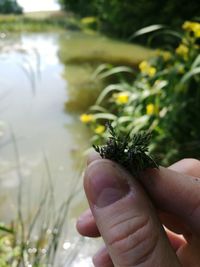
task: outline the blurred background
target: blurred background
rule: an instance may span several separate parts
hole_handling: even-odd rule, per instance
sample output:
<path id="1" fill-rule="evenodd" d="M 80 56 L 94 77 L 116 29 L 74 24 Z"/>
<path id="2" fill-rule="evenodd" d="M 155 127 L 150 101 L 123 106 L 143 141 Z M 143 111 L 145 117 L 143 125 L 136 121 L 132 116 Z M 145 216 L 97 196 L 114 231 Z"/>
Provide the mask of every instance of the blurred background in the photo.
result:
<path id="1" fill-rule="evenodd" d="M 82 187 L 82 173 L 85 166 L 86 156 L 92 144 L 103 144 L 107 138 L 106 124 L 109 120 L 119 133 L 134 135 L 139 131 L 147 130 L 152 132 L 152 142 L 149 149 L 158 163 L 166 166 L 184 157 L 200 157 L 200 41 L 200 4 L 197 0 L 185 1 L 161 1 L 131 0 L 120 1 L 84 0 L 0 0 L 0 267 L 17 266 L 25 267 L 66 266 L 92 266 L 92 256 L 101 244 L 101 240 L 91 240 L 81 237 L 76 233 L 75 224 L 77 218 L 87 207 Z"/>

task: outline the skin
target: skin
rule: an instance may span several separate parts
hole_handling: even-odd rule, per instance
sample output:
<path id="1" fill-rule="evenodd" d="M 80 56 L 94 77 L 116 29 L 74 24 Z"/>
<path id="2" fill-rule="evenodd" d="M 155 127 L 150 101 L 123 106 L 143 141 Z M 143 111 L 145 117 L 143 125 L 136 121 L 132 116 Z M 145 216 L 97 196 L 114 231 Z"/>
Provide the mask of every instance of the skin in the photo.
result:
<path id="1" fill-rule="evenodd" d="M 84 179 L 84 188 L 90 207 L 77 221 L 77 229 L 82 236 L 96 237 L 100 236 L 104 239 L 105 245 L 93 258 L 94 266 L 99 267 L 174 267 L 178 266 L 187 267 L 200 267 L 200 161 L 193 159 L 184 159 L 172 165 L 168 168 L 150 169 L 143 173 L 140 182 L 115 163 L 108 160 L 100 159 L 96 152 L 89 157 Z"/>

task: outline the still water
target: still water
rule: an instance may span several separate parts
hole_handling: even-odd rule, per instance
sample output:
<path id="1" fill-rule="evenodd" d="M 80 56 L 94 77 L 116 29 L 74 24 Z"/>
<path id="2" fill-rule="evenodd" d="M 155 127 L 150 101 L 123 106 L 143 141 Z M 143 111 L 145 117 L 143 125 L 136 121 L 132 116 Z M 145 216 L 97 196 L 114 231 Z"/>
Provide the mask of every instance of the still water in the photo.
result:
<path id="1" fill-rule="evenodd" d="M 1 36 L 0 47 L 0 130 L 0 221 L 8 222 L 16 217 L 17 209 L 17 196 L 22 183 L 22 207 L 25 218 L 32 215 L 50 182 L 52 187 L 55 200 L 57 206 L 67 199 L 72 192 L 76 190 L 66 221 L 68 221 L 63 239 L 64 244 L 61 251 L 62 256 L 69 259 L 65 266 L 92 266 L 91 256 L 96 248 L 96 243 L 85 240 L 81 240 L 85 245 L 80 245 L 80 239 L 75 230 L 75 221 L 77 216 L 87 205 L 82 191 L 81 170 L 84 165 L 84 159 L 81 155 L 88 146 L 89 134 L 85 126 L 81 125 L 78 114 L 66 112 L 64 107 L 68 97 L 68 86 L 62 75 L 64 68 L 58 57 L 60 35 L 52 34 L 39 34 L 5 35 Z M 18 178 L 20 169 L 21 180 Z"/>

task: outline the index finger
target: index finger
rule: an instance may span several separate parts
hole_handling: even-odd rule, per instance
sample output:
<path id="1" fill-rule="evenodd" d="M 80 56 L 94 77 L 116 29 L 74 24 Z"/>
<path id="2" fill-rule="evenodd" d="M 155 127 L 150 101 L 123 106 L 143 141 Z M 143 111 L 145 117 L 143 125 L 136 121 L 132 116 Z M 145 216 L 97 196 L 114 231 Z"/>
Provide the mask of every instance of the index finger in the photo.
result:
<path id="1" fill-rule="evenodd" d="M 141 178 L 141 180 L 155 204 L 162 210 L 173 214 L 181 217 L 184 221 L 190 227 L 191 231 L 196 233 L 200 236 L 200 178 L 175 171 L 161 166 L 159 170 L 155 169 L 149 169 Z"/>

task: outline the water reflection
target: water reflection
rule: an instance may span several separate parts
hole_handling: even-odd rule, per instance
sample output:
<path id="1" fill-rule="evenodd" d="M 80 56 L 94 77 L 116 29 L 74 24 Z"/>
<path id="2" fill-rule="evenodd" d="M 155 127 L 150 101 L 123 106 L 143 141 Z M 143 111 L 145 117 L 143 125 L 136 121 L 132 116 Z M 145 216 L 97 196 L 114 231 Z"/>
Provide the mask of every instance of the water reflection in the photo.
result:
<path id="1" fill-rule="evenodd" d="M 50 176 L 56 204 L 55 211 L 66 200 L 76 187 L 76 193 L 71 212 L 66 219 L 64 243 L 62 253 L 65 266 L 91 266 L 91 251 L 96 248 L 96 242 L 88 244 L 85 240 L 80 239 L 74 228 L 75 220 L 80 210 L 87 206 L 82 200 L 83 194 L 78 194 L 83 184 L 79 178 L 80 170 L 83 160 L 80 156 L 82 151 L 88 146 L 87 142 L 89 135 L 84 126 L 80 124 L 77 116 L 64 112 L 64 104 L 67 99 L 66 82 L 62 77 L 63 67 L 58 58 L 58 34 L 24 34 L 20 36 L 9 36 L 2 38 L 5 42 L 0 45 L 1 49 L 0 66 L 1 73 L 0 88 L 0 101 L 1 105 L 0 116 L 0 150 L 0 204 L 1 220 L 8 222 L 15 217 L 17 210 L 17 194 L 20 183 L 18 169 L 19 167 L 23 186 L 21 193 L 23 213 L 28 221 L 35 212 L 46 192 L 48 183 Z M 78 245 L 84 242 L 88 245 Z"/>

